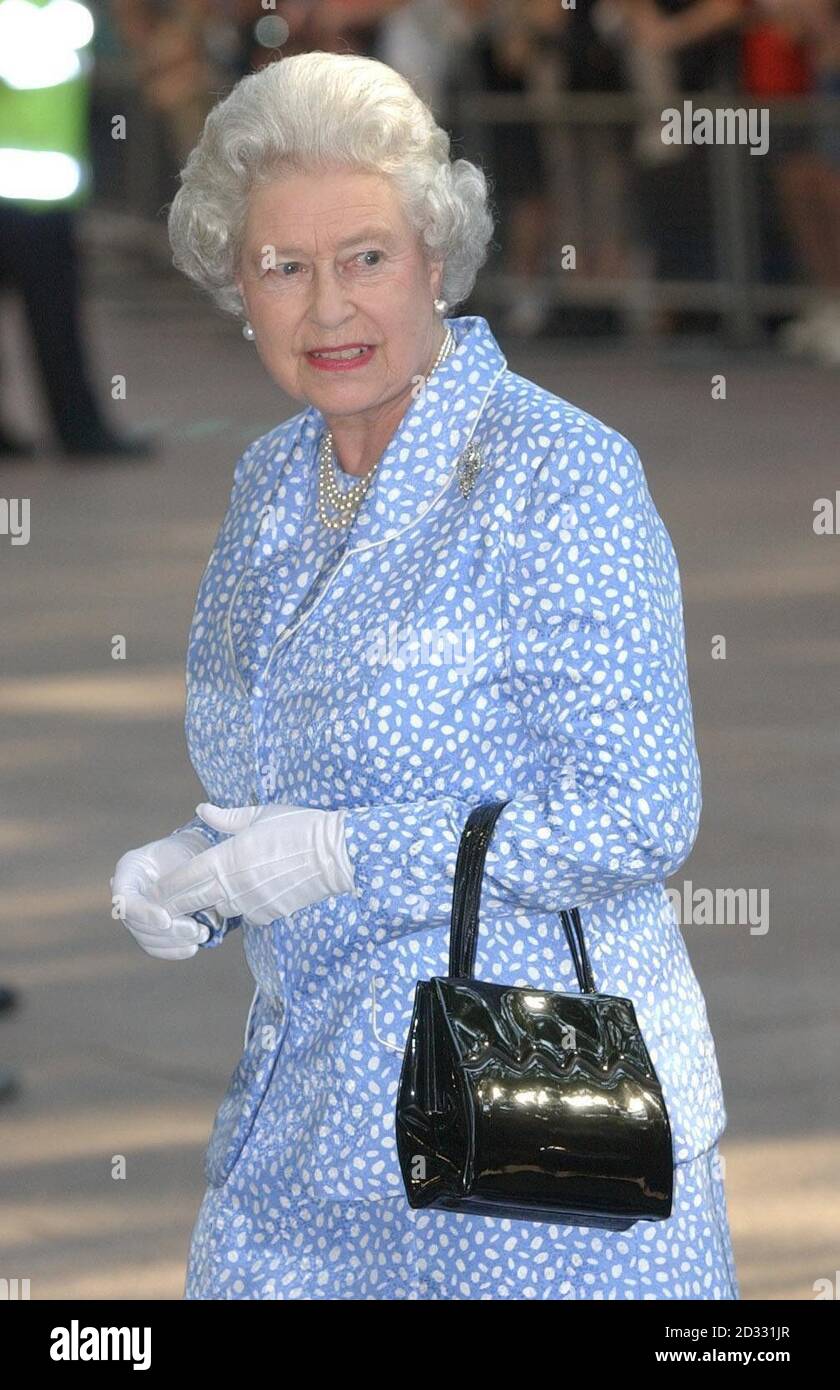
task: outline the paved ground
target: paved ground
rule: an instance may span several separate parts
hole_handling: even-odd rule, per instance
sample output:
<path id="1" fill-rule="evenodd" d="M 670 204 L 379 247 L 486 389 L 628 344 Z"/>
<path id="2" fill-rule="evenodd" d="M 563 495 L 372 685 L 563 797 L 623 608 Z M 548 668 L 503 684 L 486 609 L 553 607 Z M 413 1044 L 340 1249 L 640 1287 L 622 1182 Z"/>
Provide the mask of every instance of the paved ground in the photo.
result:
<path id="1" fill-rule="evenodd" d="M 70 470 L 46 453 L 30 467 L 3 470 L 0 493 L 31 498 L 31 541 L 17 548 L 0 535 L 3 604 L 0 613 L 0 765 L 2 769 L 0 974 L 22 990 L 21 1010 L 0 1021 L 0 1060 L 15 1064 L 23 1083 L 20 1097 L 0 1110 L 0 1179 L 4 1188 L 0 1276 L 30 1277 L 32 1298 L 180 1298 L 189 1233 L 203 1188 L 201 1157 L 216 1107 L 238 1055 L 251 989 L 238 942 L 175 965 L 150 960 L 110 918 L 108 879 L 119 853 L 164 833 L 189 816 L 201 792 L 186 759 L 182 728 L 184 650 L 195 591 L 228 495 L 233 465 L 244 444 L 290 413 L 234 324 L 204 309 L 186 286 L 137 272 L 99 283 L 89 314 L 101 380 L 125 372 L 129 399 L 110 408 L 118 423 L 147 423 L 161 433 L 161 454 L 150 467 Z M 680 558 L 686 603 L 692 685 L 704 778 L 704 816 L 699 840 L 678 884 L 769 891 L 769 930 L 761 935 L 746 923 L 683 928 L 714 1027 L 730 1115 L 722 1151 L 743 1296 L 806 1299 L 840 1268 L 840 1155 L 837 873 L 840 620 L 837 613 L 839 537 L 814 535 L 813 501 L 840 488 L 838 374 L 692 344 L 644 353 L 625 347 L 505 344 L 511 366 L 616 424 L 637 443 Z M 4 324 L 6 389 L 15 422 L 43 433 L 36 404 L 19 400 L 30 389 L 15 316 Z M 712 400 L 711 377 L 726 374 L 727 400 Z M 110 659 L 114 635 L 126 637 L 128 660 Z M 710 656 L 715 636 L 727 638 L 726 660 Z M 118 1155 L 126 1156 L 125 1178 L 111 1175 Z"/>

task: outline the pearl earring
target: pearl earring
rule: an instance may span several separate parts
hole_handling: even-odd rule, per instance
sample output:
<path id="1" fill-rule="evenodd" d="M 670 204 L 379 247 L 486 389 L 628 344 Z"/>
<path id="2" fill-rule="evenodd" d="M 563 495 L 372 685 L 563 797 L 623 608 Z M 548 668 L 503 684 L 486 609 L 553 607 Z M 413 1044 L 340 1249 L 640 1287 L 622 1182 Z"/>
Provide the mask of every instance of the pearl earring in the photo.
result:
<path id="1" fill-rule="evenodd" d="M 445 299 L 439 298 L 434 300 L 434 306 L 435 310 L 440 316 L 444 315 L 448 307 L 448 303 Z"/>
<path id="2" fill-rule="evenodd" d="M 242 328 L 242 334 L 245 339 L 252 342 L 255 338 L 255 331 L 249 321 L 246 321 Z"/>

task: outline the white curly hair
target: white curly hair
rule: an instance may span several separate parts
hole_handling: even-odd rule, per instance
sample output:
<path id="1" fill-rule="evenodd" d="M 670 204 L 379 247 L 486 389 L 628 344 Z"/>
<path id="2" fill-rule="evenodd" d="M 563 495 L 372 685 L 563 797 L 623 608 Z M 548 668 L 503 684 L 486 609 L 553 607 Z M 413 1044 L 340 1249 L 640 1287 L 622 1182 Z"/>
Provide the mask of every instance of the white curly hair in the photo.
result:
<path id="1" fill-rule="evenodd" d="M 223 311 L 245 317 L 245 307 L 235 282 L 250 188 L 288 171 L 306 173 L 339 168 L 378 173 L 391 179 L 408 221 L 418 233 L 429 259 L 443 260 L 442 296 L 450 307 L 466 299 L 487 256 L 494 225 L 487 180 L 481 168 L 465 159 L 450 160 L 450 138 L 408 81 L 384 63 L 358 56 L 315 51 L 278 60 L 243 78 L 208 114 L 201 137 L 180 174 L 181 185 L 169 208 L 168 225 L 174 265 L 205 290 Z"/>

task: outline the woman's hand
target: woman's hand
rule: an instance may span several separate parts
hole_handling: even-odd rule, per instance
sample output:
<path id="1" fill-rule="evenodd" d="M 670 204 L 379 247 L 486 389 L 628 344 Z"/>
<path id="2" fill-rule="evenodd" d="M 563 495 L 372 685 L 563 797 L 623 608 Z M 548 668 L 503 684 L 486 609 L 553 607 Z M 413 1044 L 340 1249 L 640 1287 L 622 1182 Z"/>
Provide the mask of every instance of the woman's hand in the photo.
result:
<path id="1" fill-rule="evenodd" d="M 327 897 L 354 890 L 353 867 L 346 850 L 344 836 L 345 810 L 332 811 L 278 804 L 223 809 L 204 802 L 195 809 L 203 821 L 230 838 L 198 855 L 160 879 L 154 890 L 154 901 L 177 922 L 186 914 L 214 908 L 223 918 L 242 916 L 255 926 L 266 925 Z"/>
<path id="2" fill-rule="evenodd" d="M 171 874 L 207 849 L 207 839 L 199 830 L 189 829 L 177 832 L 124 854 L 117 863 L 111 883 L 112 897 L 120 918 L 142 948 L 150 955 L 161 959 L 178 960 L 190 958 L 211 935 L 208 927 L 197 922 L 189 915 L 172 917 L 151 896 L 159 879 Z"/>

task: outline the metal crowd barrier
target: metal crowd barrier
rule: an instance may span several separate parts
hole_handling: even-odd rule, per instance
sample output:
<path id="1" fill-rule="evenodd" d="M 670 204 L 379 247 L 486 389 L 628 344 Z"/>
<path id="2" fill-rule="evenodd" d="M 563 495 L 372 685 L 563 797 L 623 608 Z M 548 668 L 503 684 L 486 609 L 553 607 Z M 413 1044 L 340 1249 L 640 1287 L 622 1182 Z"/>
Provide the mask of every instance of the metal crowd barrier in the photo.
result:
<path id="1" fill-rule="evenodd" d="M 759 191 L 756 164 L 774 158 L 773 132 L 801 127 L 840 126 L 840 97 L 815 97 L 763 100 L 720 89 L 674 97 L 675 107 L 688 98 L 694 107 L 769 110 L 770 141 L 767 156 L 753 156 L 745 144 L 706 145 L 712 194 L 711 253 L 713 279 L 660 279 L 649 271 L 636 233 L 638 255 L 631 275 L 601 278 L 574 271 L 544 273 L 531 282 L 549 304 L 609 308 L 619 312 L 628 330 L 645 333 L 656 310 L 707 310 L 720 314 L 728 339 L 744 345 L 760 338 L 762 317 L 795 312 L 809 296 L 809 284 L 796 276 L 783 283 L 767 283 L 761 275 L 759 222 L 762 196 L 776 196 L 771 186 Z M 168 258 L 162 207 L 178 186 L 172 169 L 162 167 L 165 157 L 159 121 L 144 108 L 141 98 L 129 80 L 124 62 L 99 63 L 94 95 L 101 111 L 125 111 L 131 130 L 118 159 L 119 175 L 100 181 L 96 208 L 128 215 L 142 228 L 145 248 L 158 248 L 162 258 Z M 568 140 L 579 128 L 635 128 L 640 118 L 651 117 L 651 105 L 630 93 L 537 92 L 528 95 L 456 92 L 439 119 L 465 137 L 467 158 L 481 148 L 494 124 L 528 123 L 543 130 L 543 147 L 550 160 L 553 141 Z M 499 257 L 492 257 L 481 274 L 480 293 L 492 302 L 516 292 L 519 281 L 499 267 Z M 498 170 L 498 178 L 503 192 L 505 170 Z"/>
<path id="2" fill-rule="evenodd" d="M 622 313 L 627 324 L 645 332 L 654 310 L 710 310 L 720 313 L 730 340 L 744 345 L 759 340 L 763 316 L 796 312 L 812 293 L 807 282 L 795 278 L 786 283 L 766 283 L 760 277 L 758 169 L 760 159 L 774 159 L 773 131 L 828 126 L 840 129 L 840 98 L 827 96 L 760 100 L 725 88 L 675 96 L 672 104 L 678 108 L 688 99 L 694 107 L 768 110 L 770 138 L 767 156 L 753 156 L 745 144 L 706 145 L 712 193 L 712 259 L 716 278 L 707 280 L 656 279 L 646 274 L 642 257 L 638 274 L 628 277 L 593 278 L 574 272 L 541 276 L 536 282 L 549 303 L 612 307 Z M 544 127 L 548 137 L 584 127 L 634 129 L 641 118 L 651 118 L 651 104 L 630 93 L 560 93 L 509 94 L 466 93 L 456 96 L 449 114 L 459 128 L 471 133 L 470 141 L 479 141 L 483 130 L 496 123 L 526 123 Z M 516 289 L 516 280 L 490 269 L 482 274 L 482 291 L 501 297 Z"/>

